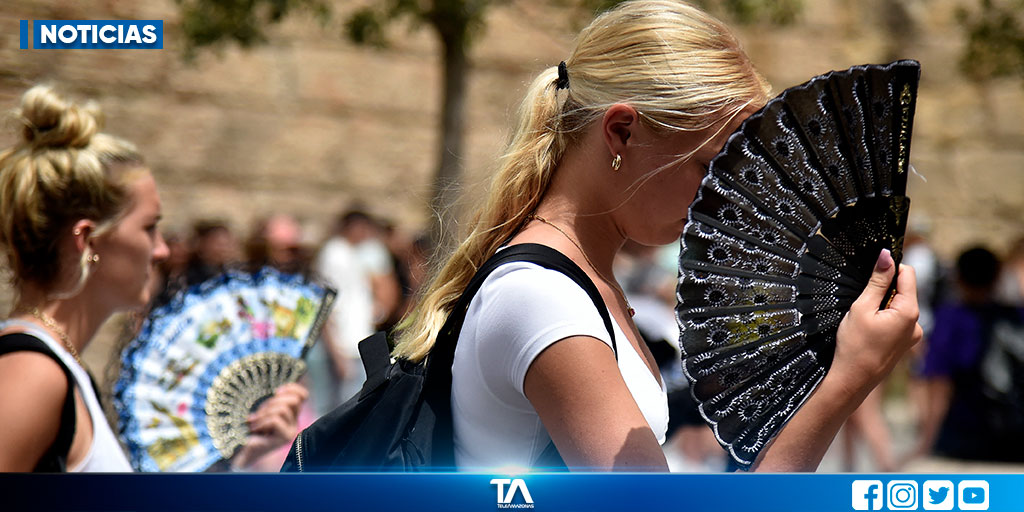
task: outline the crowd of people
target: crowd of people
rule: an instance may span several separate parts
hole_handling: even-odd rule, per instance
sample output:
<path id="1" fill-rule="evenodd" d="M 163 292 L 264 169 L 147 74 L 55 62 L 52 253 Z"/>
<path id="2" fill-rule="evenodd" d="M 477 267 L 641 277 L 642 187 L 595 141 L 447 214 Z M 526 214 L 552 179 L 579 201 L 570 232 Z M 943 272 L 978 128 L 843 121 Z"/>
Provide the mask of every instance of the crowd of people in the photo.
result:
<path id="1" fill-rule="evenodd" d="M 915 269 L 924 340 L 904 359 L 901 376 L 874 389 L 845 425 L 837 443 L 834 467 L 843 471 L 879 471 L 992 469 L 991 462 L 1024 465 L 1024 444 L 1017 439 L 1024 430 L 1024 261 L 1024 236 L 1011 244 L 1001 255 L 986 246 L 968 246 L 953 260 L 942 259 L 928 243 L 928 222 L 917 216 L 906 237 L 903 261 Z M 637 313 L 634 320 L 655 355 L 670 386 L 671 436 L 666 448 L 672 468 L 689 471 L 717 471 L 729 467 L 729 462 L 697 411 L 679 367 L 675 338 L 678 334 L 674 319 L 675 292 L 678 250 L 674 244 L 660 249 L 630 245 L 616 261 L 616 273 Z M 909 406 L 910 432 L 896 432 L 909 426 L 885 415 L 889 403 Z"/>
<path id="2" fill-rule="evenodd" d="M 566 275 L 525 262 L 505 263 L 489 276 L 470 303 L 451 370 L 455 460 L 458 468 L 479 469 L 511 464 L 530 466 L 551 445 L 570 469 L 668 470 L 674 450 L 701 469 L 725 457 L 696 412 L 679 371 L 678 329 L 673 312 L 679 236 L 691 201 L 709 164 L 741 122 L 768 101 L 770 89 L 726 26 L 686 2 L 639 0 L 608 10 L 582 31 L 566 61 L 540 72 L 528 90 L 512 140 L 466 238 L 428 279 L 426 259 L 432 248 L 356 206 L 339 214 L 326 240 L 311 242 L 298 219 L 282 211 L 257 220 L 243 242 L 229 223 L 214 219 L 196 220 L 190 232 L 161 233 L 158 184 L 131 143 L 99 132 L 101 117 L 94 107 L 70 102 L 47 86 L 31 88 L 21 100 L 22 141 L 0 155 L 0 241 L 19 296 L 0 333 L 0 470 L 126 471 L 131 469 L 101 411 L 90 380 L 77 357 L 107 317 L 120 310 L 139 310 L 231 268 L 273 268 L 314 276 L 340 291 L 319 342 L 309 354 L 306 386 L 285 385 L 250 418 L 251 437 L 231 464 L 241 468 L 288 443 L 308 419 L 321 416 L 358 392 L 365 377 L 355 344 L 377 330 L 394 330 L 395 356 L 415 363 L 429 356 L 440 329 L 478 268 L 508 245 L 539 244 L 554 249 L 580 268 L 597 288 L 615 326 L 606 330 L 590 298 Z M 839 328 L 835 358 L 821 385 L 762 454 L 755 470 L 813 471 L 845 422 L 878 445 L 878 466 L 896 470 L 878 420 L 879 386 L 903 357 L 915 357 L 923 404 L 919 452 L 966 458 L 1024 457 L 1013 429 L 1024 425 L 1019 413 L 1021 336 L 1019 308 L 995 306 L 996 293 L 1019 301 L 1024 284 L 1024 248 L 1018 246 L 1002 269 L 991 253 L 977 248 L 961 256 L 956 273 L 946 273 L 922 240 L 908 238 L 907 260 L 918 260 L 921 280 L 909 266 L 897 271 L 889 252 L 881 251 L 867 286 Z M 886 311 L 876 308 L 894 278 L 897 293 Z M 924 334 L 924 348 L 905 356 Z"/>

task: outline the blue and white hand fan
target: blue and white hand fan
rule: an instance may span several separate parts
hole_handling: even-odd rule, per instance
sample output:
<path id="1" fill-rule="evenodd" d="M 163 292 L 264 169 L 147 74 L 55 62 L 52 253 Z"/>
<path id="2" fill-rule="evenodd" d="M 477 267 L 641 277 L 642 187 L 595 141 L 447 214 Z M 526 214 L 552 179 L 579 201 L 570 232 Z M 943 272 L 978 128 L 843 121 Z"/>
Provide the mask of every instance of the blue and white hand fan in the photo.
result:
<path id="1" fill-rule="evenodd" d="M 298 380 L 306 369 L 302 358 L 318 337 L 336 292 L 298 275 L 284 274 L 266 267 L 255 274 L 232 271 L 192 287 L 152 311 L 145 320 L 138 335 L 123 350 L 120 375 L 113 389 L 120 434 L 128 449 L 132 464 L 139 471 L 203 471 L 221 459 L 229 459 L 249 435 L 245 418 L 280 386 Z"/>

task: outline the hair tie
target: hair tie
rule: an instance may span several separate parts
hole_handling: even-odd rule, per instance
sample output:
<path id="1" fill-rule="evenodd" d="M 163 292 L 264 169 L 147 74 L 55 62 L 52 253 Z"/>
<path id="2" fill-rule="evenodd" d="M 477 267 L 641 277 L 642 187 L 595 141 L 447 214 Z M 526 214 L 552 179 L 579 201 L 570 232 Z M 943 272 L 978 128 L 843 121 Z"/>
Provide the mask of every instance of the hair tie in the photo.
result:
<path id="1" fill-rule="evenodd" d="M 567 72 L 567 67 L 565 61 L 561 61 L 558 66 L 558 77 L 556 83 L 556 90 L 565 89 L 569 88 L 569 78 Z"/>

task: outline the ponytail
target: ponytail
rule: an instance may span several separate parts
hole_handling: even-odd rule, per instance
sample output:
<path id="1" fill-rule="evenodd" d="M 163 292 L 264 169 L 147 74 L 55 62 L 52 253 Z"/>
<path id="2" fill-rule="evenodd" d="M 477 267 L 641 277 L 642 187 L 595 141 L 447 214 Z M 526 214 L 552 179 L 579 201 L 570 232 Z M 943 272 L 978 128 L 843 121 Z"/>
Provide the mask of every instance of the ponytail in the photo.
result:
<path id="1" fill-rule="evenodd" d="M 417 309 L 399 325 L 400 336 L 394 352 L 396 357 L 419 361 L 427 355 L 449 314 L 478 268 L 525 223 L 528 216 L 535 210 L 549 185 L 554 171 L 568 143 L 567 135 L 561 130 L 557 67 L 552 67 L 541 73 L 531 85 L 518 111 L 518 123 L 507 152 L 502 156 L 499 170 L 493 179 L 491 190 L 473 222 L 470 233 L 428 285 L 427 291 Z"/>
<path id="2" fill-rule="evenodd" d="M 567 148 L 614 103 L 628 103 L 640 113 L 640 121 L 663 133 L 697 131 L 734 116 L 747 105 L 760 106 L 767 102 L 770 87 L 753 67 L 728 27 L 698 9 L 683 2 L 666 0 L 628 1 L 596 18 L 578 37 L 573 54 L 559 67 L 548 68 L 533 81 L 519 110 L 517 127 L 484 204 L 471 226 L 472 230 L 428 286 L 419 306 L 399 326 L 399 338 L 393 355 L 418 362 L 428 354 L 440 330 L 476 270 L 520 229 L 539 205 Z"/>

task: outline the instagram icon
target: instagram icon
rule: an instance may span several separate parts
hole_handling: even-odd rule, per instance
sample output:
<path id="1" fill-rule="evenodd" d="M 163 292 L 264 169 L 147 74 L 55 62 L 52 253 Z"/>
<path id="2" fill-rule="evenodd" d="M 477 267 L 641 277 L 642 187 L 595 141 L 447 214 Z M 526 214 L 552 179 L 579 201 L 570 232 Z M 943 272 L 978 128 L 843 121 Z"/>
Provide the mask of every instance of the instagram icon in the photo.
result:
<path id="1" fill-rule="evenodd" d="M 918 508 L 918 482 L 911 480 L 893 480 L 888 483 L 886 495 L 888 508 L 891 510 L 914 510 Z"/>

